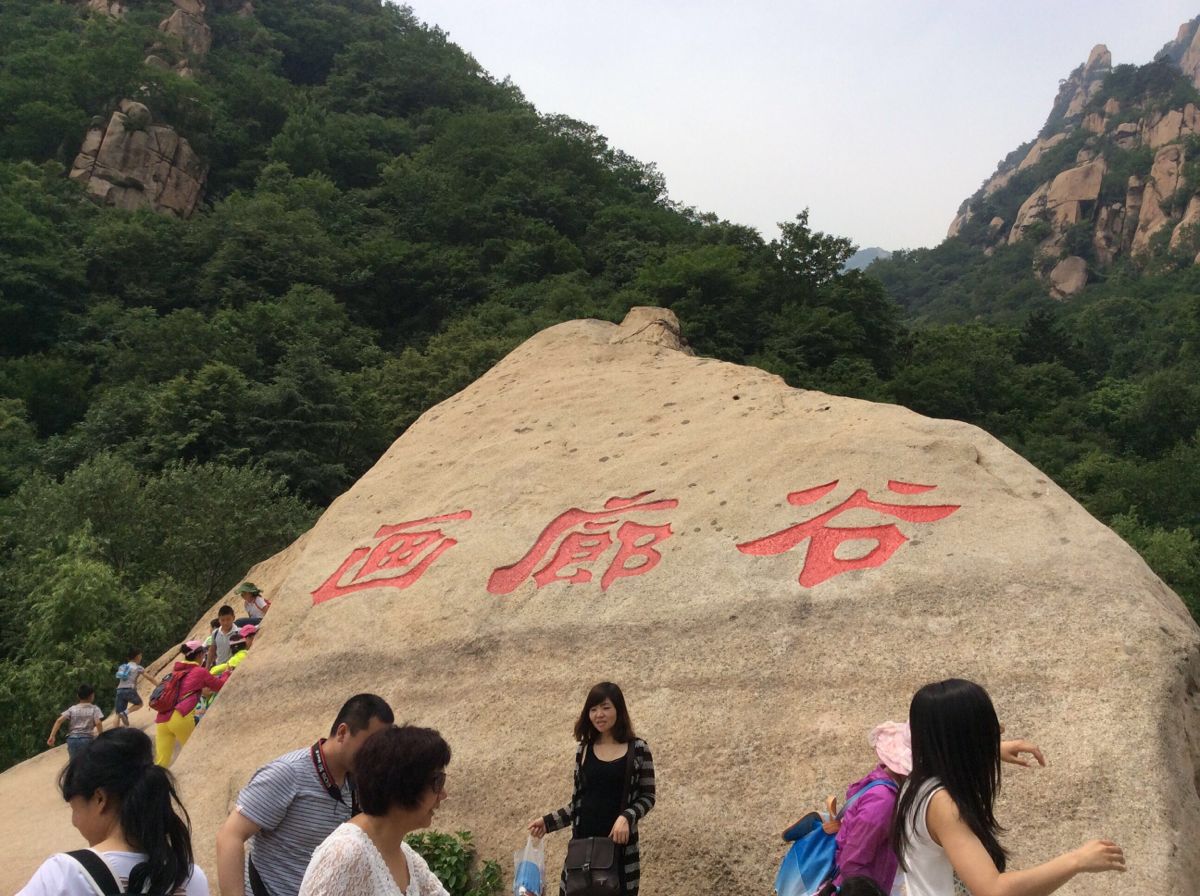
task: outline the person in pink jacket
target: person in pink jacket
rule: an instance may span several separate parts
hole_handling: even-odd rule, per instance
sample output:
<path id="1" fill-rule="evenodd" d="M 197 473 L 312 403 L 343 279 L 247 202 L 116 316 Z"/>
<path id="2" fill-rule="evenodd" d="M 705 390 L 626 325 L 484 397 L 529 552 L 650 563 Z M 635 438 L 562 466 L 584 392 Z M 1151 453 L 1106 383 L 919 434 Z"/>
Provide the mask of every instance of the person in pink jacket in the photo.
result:
<path id="1" fill-rule="evenodd" d="M 847 802 L 861 792 L 861 796 L 846 808 L 836 839 L 836 874 L 832 882 L 839 887 L 846 879 L 861 876 L 873 881 L 886 893 L 891 891 L 898 867 L 898 860 L 889 843 L 890 825 L 900 786 L 911 771 L 911 746 L 908 724 L 888 721 L 877 725 L 867 737 L 880 763 L 868 774 L 849 786 L 846 793 Z"/>
<path id="2" fill-rule="evenodd" d="M 195 727 L 194 710 L 204 690 L 219 691 L 225 682 L 225 678 L 214 676 L 199 663 L 205 652 L 204 643 L 198 640 L 189 640 L 180 647 L 184 659 L 177 660 L 172 671 L 173 675 L 182 677 L 175 706 L 170 712 L 159 712 L 156 717 L 155 764 L 165 768 L 172 763 L 176 742 L 182 747 L 187 741 Z"/>

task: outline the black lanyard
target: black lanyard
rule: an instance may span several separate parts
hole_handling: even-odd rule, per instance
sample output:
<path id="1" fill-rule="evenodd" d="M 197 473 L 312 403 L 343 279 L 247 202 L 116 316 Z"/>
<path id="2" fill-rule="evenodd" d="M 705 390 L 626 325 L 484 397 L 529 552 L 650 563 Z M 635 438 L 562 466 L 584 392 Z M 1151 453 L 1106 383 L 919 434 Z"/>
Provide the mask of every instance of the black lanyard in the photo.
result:
<path id="1" fill-rule="evenodd" d="M 322 785 L 333 799 L 344 805 L 345 802 L 341 788 L 336 785 L 328 771 L 323 752 L 322 746 L 325 741 L 324 737 L 314 744 L 309 751 L 315 770 Z M 347 778 L 350 784 L 351 792 L 351 808 L 352 816 L 360 813 L 357 791 L 348 773 Z"/>

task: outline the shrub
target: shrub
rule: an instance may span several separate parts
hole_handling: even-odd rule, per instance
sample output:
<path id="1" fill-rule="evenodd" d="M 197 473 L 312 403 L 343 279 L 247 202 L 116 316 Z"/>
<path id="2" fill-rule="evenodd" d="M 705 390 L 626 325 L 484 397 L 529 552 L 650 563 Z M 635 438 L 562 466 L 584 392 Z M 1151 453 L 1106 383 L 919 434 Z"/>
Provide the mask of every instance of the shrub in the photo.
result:
<path id="1" fill-rule="evenodd" d="M 504 889 L 503 875 L 499 863 L 493 860 L 486 860 L 474 868 L 477 857 L 470 832 L 462 831 L 452 834 L 430 831 L 409 835 L 405 841 L 426 860 L 432 870 L 452 896 L 498 896 Z"/>

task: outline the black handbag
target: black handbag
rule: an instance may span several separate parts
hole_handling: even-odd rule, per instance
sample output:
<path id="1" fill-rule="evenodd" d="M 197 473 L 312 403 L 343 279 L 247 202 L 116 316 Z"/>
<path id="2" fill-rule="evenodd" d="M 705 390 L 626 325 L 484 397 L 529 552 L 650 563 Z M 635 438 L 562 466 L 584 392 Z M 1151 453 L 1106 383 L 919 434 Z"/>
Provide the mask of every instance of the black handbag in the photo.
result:
<path id="1" fill-rule="evenodd" d="M 615 842 L 607 837 L 573 838 L 568 845 L 565 867 L 566 873 L 565 896 L 621 896 L 620 871 L 618 865 L 619 851 Z"/>
<path id="2" fill-rule="evenodd" d="M 623 860 L 623 850 L 609 837 L 574 838 L 569 841 L 564 869 L 565 879 L 565 896 L 622 896 L 620 864 Z M 619 811 L 623 812 L 627 806 L 629 784 L 633 771 L 633 742 L 629 743 L 622 795 Z"/>

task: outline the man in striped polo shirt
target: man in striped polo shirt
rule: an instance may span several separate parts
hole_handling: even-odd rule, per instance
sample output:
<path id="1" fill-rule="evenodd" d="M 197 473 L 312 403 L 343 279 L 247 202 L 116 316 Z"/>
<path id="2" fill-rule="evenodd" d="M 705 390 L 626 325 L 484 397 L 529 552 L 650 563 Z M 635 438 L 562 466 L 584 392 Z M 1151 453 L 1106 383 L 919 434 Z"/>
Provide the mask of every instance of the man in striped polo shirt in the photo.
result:
<path id="1" fill-rule="evenodd" d="M 344 704 L 331 727 L 330 735 L 310 747 L 288 753 L 260 768 L 239 795 L 235 807 L 218 832 L 216 844 L 219 886 L 223 896 L 297 896 L 307 866 L 316 847 L 341 824 L 358 812 L 356 793 L 348 774 L 357 751 L 370 735 L 395 723 L 393 712 L 385 700 L 373 694 L 357 694 Z M 246 841 L 251 841 L 251 857 L 245 857 Z"/>

